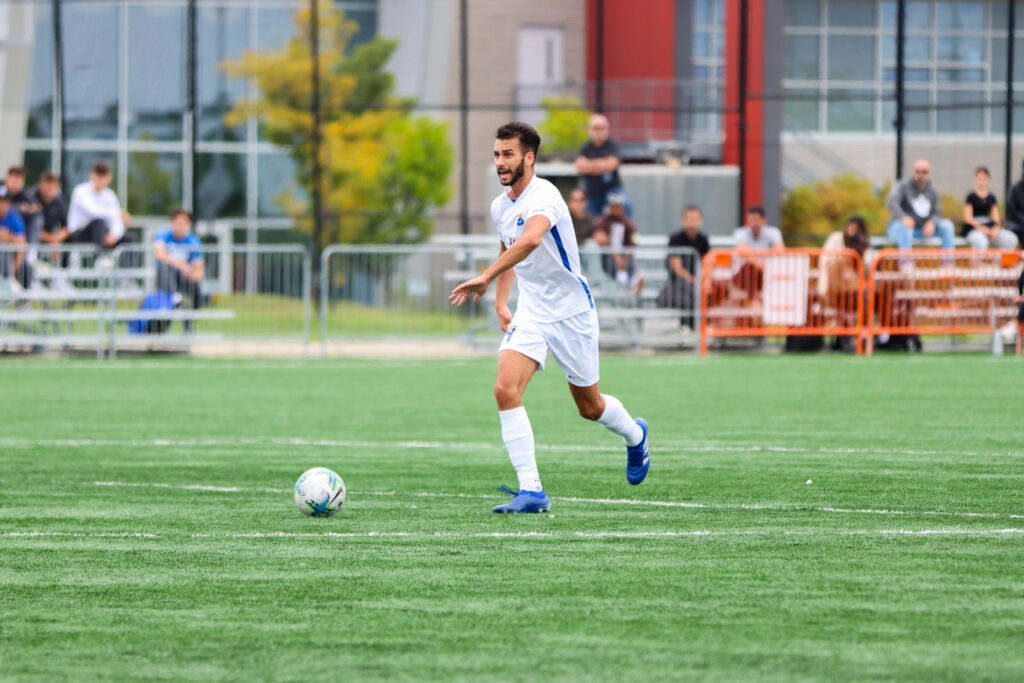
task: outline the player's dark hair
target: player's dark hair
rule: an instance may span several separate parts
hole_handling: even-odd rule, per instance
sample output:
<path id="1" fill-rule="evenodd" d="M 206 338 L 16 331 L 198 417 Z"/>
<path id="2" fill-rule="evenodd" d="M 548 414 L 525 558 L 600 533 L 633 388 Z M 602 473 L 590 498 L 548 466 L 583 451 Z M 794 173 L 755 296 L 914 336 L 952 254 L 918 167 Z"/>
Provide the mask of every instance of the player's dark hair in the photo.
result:
<path id="1" fill-rule="evenodd" d="M 767 216 L 763 207 L 758 205 L 748 207 L 747 213 L 752 213 L 760 215 L 763 218 Z"/>
<path id="2" fill-rule="evenodd" d="M 533 151 L 536 157 L 541 142 L 541 138 L 535 129 L 527 123 L 514 121 L 501 126 L 496 132 L 495 139 L 505 140 L 514 138 L 518 138 L 524 154 L 528 151 Z"/>
<path id="3" fill-rule="evenodd" d="M 991 174 L 989 170 L 986 166 L 978 166 L 975 170 L 975 175 L 980 172 L 980 173 L 984 173 L 987 177 L 991 178 Z"/>
<path id="4" fill-rule="evenodd" d="M 41 174 L 40 178 L 40 182 L 59 182 L 59 177 L 54 171 L 48 170 Z"/>
<path id="5" fill-rule="evenodd" d="M 190 223 L 193 222 L 193 218 L 191 212 L 184 208 L 179 208 L 172 212 L 171 216 L 171 220 L 176 219 L 180 214 L 186 217 Z"/>
<path id="6" fill-rule="evenodd" d="M 703 213 L 699 206 L 693 204 L 689 204 L 684 207 L 683 211 L 683 215 L 690 211 L 696 211 L 703 219 Z"/>
<path id="7" fill-rule="evenodd" d="M 8 168 L 7 175 L 25 178 L 26 174 L 26 170 L 24 166 L 16 165 Z"/>
<path id="8" fill-rule="evenodd" d="M 111 169 L 110 165 L 103 161 L 99 161 L 94 163 L 90 171 L 100 177 L 105 177 L 111 175 Z"/>

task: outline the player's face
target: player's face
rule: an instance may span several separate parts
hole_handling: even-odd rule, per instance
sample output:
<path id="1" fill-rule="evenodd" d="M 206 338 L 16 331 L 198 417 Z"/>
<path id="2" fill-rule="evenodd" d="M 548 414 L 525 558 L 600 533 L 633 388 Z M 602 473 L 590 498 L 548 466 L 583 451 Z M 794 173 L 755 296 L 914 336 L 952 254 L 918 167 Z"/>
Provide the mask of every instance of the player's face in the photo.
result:
<path id="1" fill-rule="evenodd" d="M 494 162 L 500 183 L 504 186 L 511 186 L 524 176 L 525 170 L 525 160 L 518 137 L 504 140 L 500 139 L 496 140 L 494 148 Z"/>
<path id="2" fill-rule="evenodd" d="M 103 175 L 93 172 L 90 175 L 90 179 L 95 189 L 98 191 L 105 189 L 110 185 L 112 178 L 112 174 Z"/>
<path id="3" fill-rule="evenodd" d="M 747 212 L 747 225 L 755 231 L 760 231 L 766 220 L 757 212 Z"/>
<path id="4" fill-rule="evenodd" d="M 987 189 L 990 180 L 989 175 L 982 171 L 980 171 L 975 174 L 975 186 L 980 189 Z"/>

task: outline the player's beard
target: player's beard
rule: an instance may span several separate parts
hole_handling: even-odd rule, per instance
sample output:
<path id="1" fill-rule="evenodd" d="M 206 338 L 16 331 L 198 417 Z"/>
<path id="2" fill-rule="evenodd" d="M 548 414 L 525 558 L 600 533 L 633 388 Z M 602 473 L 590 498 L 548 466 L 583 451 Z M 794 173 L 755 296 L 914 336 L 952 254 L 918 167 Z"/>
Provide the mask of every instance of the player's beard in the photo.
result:
<path id="1" fill-rule="evenodd" d="M 502 181 L 499 175 L 499 182 L 505 186 L 510 186 L 515 184 L 518 180 L 522 178 L 525 172 L 525 159 L 523 159 L 517 168 L 509 169 L 511 171 L 511 175 L 507 181 Z"/>

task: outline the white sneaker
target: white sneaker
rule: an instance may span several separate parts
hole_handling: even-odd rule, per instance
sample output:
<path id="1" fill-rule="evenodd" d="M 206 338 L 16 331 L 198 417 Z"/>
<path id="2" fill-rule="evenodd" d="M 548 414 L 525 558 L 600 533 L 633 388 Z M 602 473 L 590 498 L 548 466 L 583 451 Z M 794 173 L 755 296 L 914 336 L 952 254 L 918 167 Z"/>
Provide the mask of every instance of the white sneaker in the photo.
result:
<path id="1" fill-rule="evenodd" d="M 114 266 L 114 263 L 111 257 L 107 256 L 100 256 L 95 259 L 94 264 L 95 268 L 103 270 L 113 270 Z"/>
<path id="2" fill-rule="evenodd" d="M 11 277 L 7 279 L 7 288 L 9 292 L 16 293 L 20 293 L 24 290 L 22 286 L 15 278 Z"/>
<path id="3" fill-rule="evenodd" d="M 1009 344 L 1015 341 L 1017 333 L 1017 324 L 1014 320 L 1007 323 L 998 330 L 998 332 L 1005 344 Z"/>

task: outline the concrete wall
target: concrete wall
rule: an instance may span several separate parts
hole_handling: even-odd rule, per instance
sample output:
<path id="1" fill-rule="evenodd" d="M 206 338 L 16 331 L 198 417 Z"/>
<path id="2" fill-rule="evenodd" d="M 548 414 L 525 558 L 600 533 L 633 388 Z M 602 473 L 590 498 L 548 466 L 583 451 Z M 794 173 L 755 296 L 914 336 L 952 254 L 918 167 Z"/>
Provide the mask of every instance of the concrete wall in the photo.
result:
<path id="1" fill-rule="evenodd" d="M 868 179 L 876 186 L 881 186 L 895 177 L 895 137 L 886 139 L 875 136 L 851 137 L 834 136 L 809 139 L 805 136 L 783 135 L 783 167 L 789 185 L 806 182 L 805 173 L 824 180 L 840 173 L 854 173 Z M 931 163 L 933 183 L 938 191 L 962 197 L 969 193 L 973 185 L 973 171 L 979 165 L 987 166 L 992 174 L 991 189 L 1000 200 L 1004 200 L 1004 140 L 984 137 L 952 139 L 907 137 L 904 151 L 904 177 L 911 175 L 913 162 L 920 157 Z M 1013 150 L 1011 180 L 1021 179 L 1024 146 L 1016 145 Z M 796 167 L 798 172 L 790 173 Z"/>
<path id="2" fill-rule="evenodd" d="M 624 165 L 620 167 L 623 183 L 633 206 L 633 218 L 642 235 L 666 235 L 679 229 L 682 210 L 687 204 L 695 204 L 701 207 L 705 217 L 704 231 L 709 235 L 730 235 L 737 226 L 735 220 L 739 181 L 738 168 L 730 166 L 689 166 L 673 167 L 666 165 Z M 578 186 L 579 179 L 570 163 L 539 163 L 536 168 L 537 174 L 555 183 L 566 197 L 571 189 Z M 486 197 L 492 198 L 503 190 L 492 167 L 481 165 L 480 176 L 486 183 Z M 487 224 L 487 229 L 493 232 L 493 225 Z"/>

